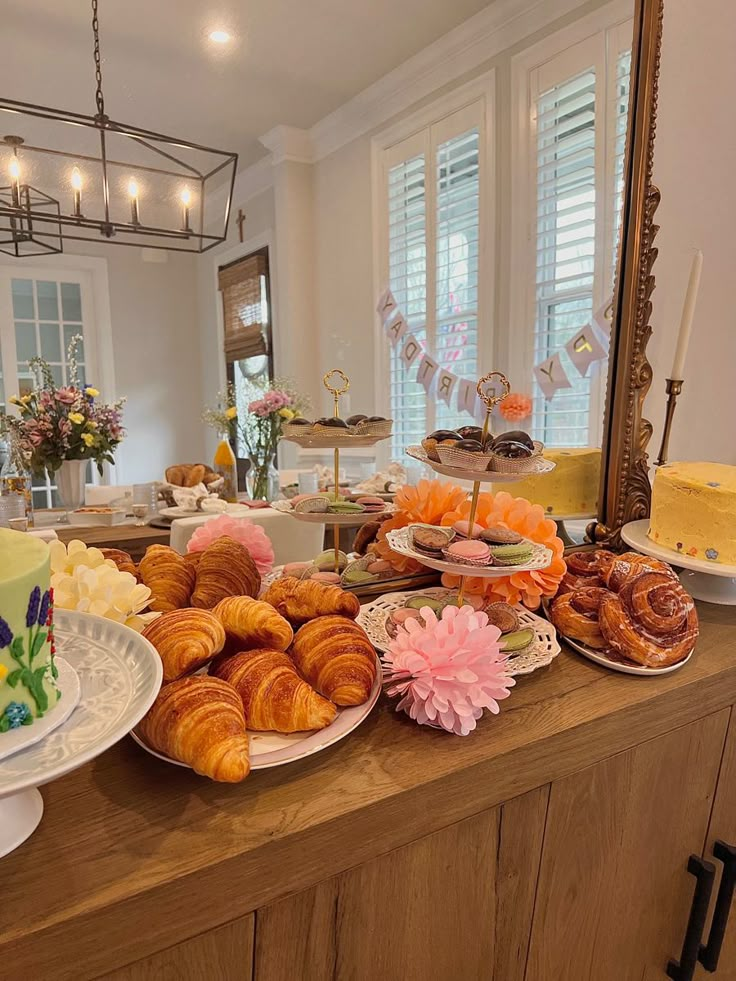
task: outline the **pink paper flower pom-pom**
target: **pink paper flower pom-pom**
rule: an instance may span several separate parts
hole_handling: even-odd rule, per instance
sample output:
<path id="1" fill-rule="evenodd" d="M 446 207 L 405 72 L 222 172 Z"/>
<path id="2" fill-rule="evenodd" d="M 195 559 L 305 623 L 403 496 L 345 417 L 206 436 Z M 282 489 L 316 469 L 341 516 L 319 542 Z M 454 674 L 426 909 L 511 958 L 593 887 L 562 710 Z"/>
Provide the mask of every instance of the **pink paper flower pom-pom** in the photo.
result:
<path id="1" fill-rule="evenodd" d="M 236 519 L 226 515 L 219 515 L 197 528 L 188 543 L 187 548 L 188 553 L 203 551 L 219 537 L 228 536 L 239 542 L 247 548 L 261 576 L 267 575 L 274 567 L 274 552 L 271 542 L 262 527 L 245 518 Z"/>
<path id="2" fill-rule="evenodd" d="M 400 629 L 384 658 L 387 679 L 390 683 L 387 694 L 402 696 L 395 710 L 402 710 L 418 723 L 436 726 L 460 735 L 468 735 L 475 727 L 485 708 L 495 714 L 501 711 L 498 702 L 508 696 L 515 682 L 509 673 L 505 654 L 500 651 L 498 640 L 501 631 L 489 623 L 487 615 L 468 606 L 460 608 L 447 606 L 439 619 L 428 606 L 420 610 L 421 620 L 411 619 Z"/>

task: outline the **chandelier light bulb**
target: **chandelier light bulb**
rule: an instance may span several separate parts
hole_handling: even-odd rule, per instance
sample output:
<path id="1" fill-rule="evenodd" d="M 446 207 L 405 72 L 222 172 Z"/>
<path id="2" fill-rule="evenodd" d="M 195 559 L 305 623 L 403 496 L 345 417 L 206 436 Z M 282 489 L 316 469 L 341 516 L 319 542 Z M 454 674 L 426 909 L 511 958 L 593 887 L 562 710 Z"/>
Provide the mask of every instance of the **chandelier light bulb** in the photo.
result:
<path id="1" fill-rule="evenodd" d="M 78 167 L 74 167 L 72 171 L 71 178 L 71 184 L 73 189 L 78 192 L 82 190 L 83 182 L 81 174 Z"/>
<path id="2" fill-rule="evenodd" d="M 191 193 L 188 188 L 184 188 L 180 194 L 180 199 L 182 203 L 185 207 L 189 207 L 191 203 Z"/>
<path id="3" fill-rule="evenodd" d="M 8 169 L 9 174 L 12 180 L 17 181 L 20 179 L 21 170 L 20 165 L 18 160 L 15 157 L 11 159 Z"/>
<path id="4" fill-rule="evenodd" d="M 20 180 L 21 170 L 19 162 L 17 158 L 13 156 L 10 161 L 8 167 L 8 172 L 12 182 L 11 187 L 11 197 L 12 207 L 20 208 Z"/>
<path id="5" fill-rule="evenodd" d="M 138 194 L 138 183 L 134 178 L 130 178 L 128 185 L 128 193 L 130 197 L 131 207 L 131 224 L 136 225 L 140 223 L 139 217 Z"/>
<path id="6" fill-rule="evenodd" d="M 220 44 L 225 44 L 231 40 L 231 34 L 225 30 L 219 29 L 209 32 L 209 39 L 214 42 Z"/>
<path id="7" fill-rule="evenodd" d="M 81 193 L 83 182 L 79 169 L 75 166 L 72 171 L 71 176 L 71 183 L 73 190 L 73 215 L 78 218 L 82 217 L 81 206 Z"/>
<path id="8" fill-rule="evenodd" d="M 128 193 L 132 200 L 138 197 L 138 186 L 137 181 L 133 178 L 131 178 L 128 183 Z"/>
<path id="9" fill-rule="evenodd" d="M 191 193 L 189 187 L 184 187 L 180 193 L 180 199 L 182 203 L 182 231 L 188 232 L 190 231 L 190 227 L 189 223 L 190 215 Z"/>

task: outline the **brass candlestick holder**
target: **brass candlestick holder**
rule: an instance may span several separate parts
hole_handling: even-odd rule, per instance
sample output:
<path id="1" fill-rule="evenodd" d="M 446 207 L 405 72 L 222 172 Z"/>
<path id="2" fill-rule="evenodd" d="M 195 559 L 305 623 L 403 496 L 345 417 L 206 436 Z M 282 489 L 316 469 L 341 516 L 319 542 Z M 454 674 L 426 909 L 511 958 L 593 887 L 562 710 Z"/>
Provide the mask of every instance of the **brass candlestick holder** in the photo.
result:
<path id="1" fill-rule="evenodd" d="M 333 418 L 339 418 L 339 397 L 349 391 L 350 381 L 347 375 L 340 369 L 332 369 L 323 376 L 323 383 L 326 389 L 332 394 L 334 402 L 333 409 Z M 334 551 L 334 570 L 336 574 L 340 573 L 340 525 L 336 523 L 333 527 Z M 339 447 L 334 447 L 334 501 L 337 502 L 339 498 Z M 335 376 L 339 377 L 339 384 L 332 384 L 331 380 Z"/>
<path id="2" fill-rule="evenodd" d="M 484 447 L 489 432 L 491 415 L 495 406 L 504 400 L 510 392 L 510 384 L 507 378 L 502 372 L 492 371 L 482 377 L 478 382 L 476 388 L 478 395 L 487 408 L 482 429 L 482 443 Z M 469 536 L 471 537 L 476 515 L 481 481 L 476 479 L 473 483 L 469 520 Z M 458 595 L 458 602 L 461 607 L 464 596 L 466 577 L 462 575 Z M 495 387 L 488 387 L 494 378 L 499 380 L 503 394 L 497 395 Z"/>
<path id="3" fill-rule="evenodd" d="M 681 393 L 683 384 L 683 379 L 667 379 L 666 384 L 667 402 L 665 419 L 661 444 L 658 456 L 654 466 L 661 466 L 665 464 L 667 460 L 668 448 L 674 414 L 678 397 Z"/>

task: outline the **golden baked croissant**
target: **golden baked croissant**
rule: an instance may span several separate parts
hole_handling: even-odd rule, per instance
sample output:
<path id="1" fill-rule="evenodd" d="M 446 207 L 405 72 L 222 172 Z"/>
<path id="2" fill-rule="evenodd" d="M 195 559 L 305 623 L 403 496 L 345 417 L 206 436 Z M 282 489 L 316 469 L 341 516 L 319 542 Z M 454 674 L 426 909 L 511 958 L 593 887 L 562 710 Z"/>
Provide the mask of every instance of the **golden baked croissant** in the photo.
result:
<path id="1" fill-rule="evenodd" d="M 698 617 L 694 602 L 677 579 L 665 573 L 645 572 L 626 582 L 618 594 L 608 592 L 601 601 L 599 618 L 602 634 L 609 645 L 623 657 L 647 667 L 665 667 L 684 659 L 693 648 L 699 632 Z"/>
<path id="2" fill-rule="evenodd" d="M 104 547 L 100 549 L 106 559 L 111 559 L 116 565 L 120 571 L 127 572 L 138 578 L 138 569 L 130 554 L 122 549 Z"/>
<path id="3" fill-rule="evenodd" d="M 338 615 L 355 619 L 360 611 L 360 603 L 355 595 L 345 591 L 338 586 L 324 584 L 310 580 L 300 581 L 293 577 L 282 577 L 271 584 L 262 599 L 270 604 L 293 625 L 299 625 L 324 615 Z"/>
<path id="4" fill-rule="evenodd" d="M 291 626 L 270 604 L 244 596 L 235 596 L 222 599 L 212 611 L 224 627 L 227 640 L 227 653 L 237 653 L 244 650 L 256 648 L 287 651 L 293 639 L 293 631 Z"/>
<path id="5" fill-rule="evenodd" d="M 260 589 L 261 578 L 257 568 L 248 550 L 240 543 L 228 536 L 223 536 L 217 539 L 204 550 L 196 568 L 196 583 L 192 596 L 192 605 L 200 608 L 213 609 L 223 598 L 243 595 L 256 597 Z"/>
<path id="6" fill-rule="evenodd" d="M 377 672 L 376 654 L 364 630 L 352 620 L 339 616 L 323 616 L 315 619 L 299 629 L 295 637 L 290 653 L 299 671 L 315 689 L 340 706 L 359 705 L 368 700 Z"/>
<path id="7" fill-rule="evenodd" d="M 155 544 L 148 547 L 139 565 L 140 580 L 152 590 L 150 606 L 151 611 L 162 612 L 184 608 L 190 605 L 190 599 L 195 583 L 196 573 L 194 567 L 177 552 L 168 546 Z"/>
<path id="8" fill-rule="evenodd" d="M 171 758 L 190 765 L 197 773 L 217 781 L 240 782 L 249 774 L 248 742 L 242 701 L 234 688 L 218 678 L 201 675 L 181 679 L 164 686 L 150 710 L 138 725 L 137 730 L 143 740 L 153 749 Z"/>
<path id="9" fill-rule="evenodd" d="M 199 483 L 207 485 L 221 478 L 212 468 L 205 464 L 181 464 L 168 467 L 165 472 L 166 481 L 170 484 L 182 487 L 192 487 Z"/>
<path id="10" fill-rule="evenodd" d="M 167 683 L 198 670 L 220 653 L 225 645 L 225 631 L 219 619 L 207 610 L 183 609 L 166 612 L 149 624 L 143 631 L 143 636 L 157 649 L 163 664 L 163 681 Z"/>
<path id="11" fill-rule="evenodd" d="M 241 698 L 248 727 L 252 729 L 276 731 L 286 733 L 324 728 L 335 719 L 337 712 L 334 704 L 324 698 L 299 676 L 289 656 L 281 651 L 258 649 L 217 659 L 210 668 L 211 674 L 233 686 Z"/>
<path id="12" fill-rule="evenodd" d="M 668 564 L 657 559 L 642 555 L 636 552 L 630 551 L 617 556 L 611 564 L 602 573 L 602 579 L 609 590 L 618 593 L 626 582 L 634 579 L 643 573 L 654 572 L 666 575 L 673 579 L 677 579 L 676 573 Z"/>
<path id="13" fill-rule="evenodd" d="M 585 644 L 593 649 L 605 649 L 608 645 L 602 634 L 599 623 L 599 611 L 603 597 L 610 592 L 600 587 L 586 586 L 559 596 L 554 600 L 550 608 L 550 618 L 555 627 L 562 635 Z"/>

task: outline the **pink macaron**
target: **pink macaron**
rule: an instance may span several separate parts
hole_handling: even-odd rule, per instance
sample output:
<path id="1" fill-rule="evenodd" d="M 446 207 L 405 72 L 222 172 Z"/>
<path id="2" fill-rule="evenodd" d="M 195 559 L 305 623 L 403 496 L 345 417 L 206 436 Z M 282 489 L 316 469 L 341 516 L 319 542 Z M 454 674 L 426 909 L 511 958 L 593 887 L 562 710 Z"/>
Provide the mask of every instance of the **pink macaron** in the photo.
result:
<path id="1" fill-rule="evenodd" d="M 340 584 L 341 580 L 340 576 L 336 573 L 332 572 L 317 572 L 310 577 L 310 581 L 315 581 L 323 584 L 338 585 Z"/>
<path id="2" fill-rule="evenodd" d="M 458 536 L 465 538 L 479 538 L 483 529 L 481 525 L 474 523 L 471 534 L 470 525 L 467 520 L 460 520 L 455 522 L 452 527 Z"/>
<path id="3" fill-rule="evenodd" d="M 381 498 L 373 496 L 363 496 L 356 499 L 356 503 L 361 504 L 368 513 L 380 513 L 384 511 L 386 507 L 386 503 Z"/>
<path id="4" fill-rule="evenodd" d="M 288 563 L 283 567 L 283 576 L 290 576 L 299 578 L 305 570 L 311 564 L 304 562 L 294 562 Z"/>
<path id="5" fill-rule="evenodd" d="M 366 567 L 366 571 L 374 575 L 383 575 L 393 573 L 393 568 L 389 561 L 381 559 L 377 559 L 372 562 Z"/>
<path id="6" fill-rule="evenodd" d="M 456 561 L 460 563 L 466 562 L 479 565 L 491 563 L 491 550 L 487 544 L 477 539 L 463 539 L 453 542 L 445 551 L 445 555 L 452 561 Z"/>

